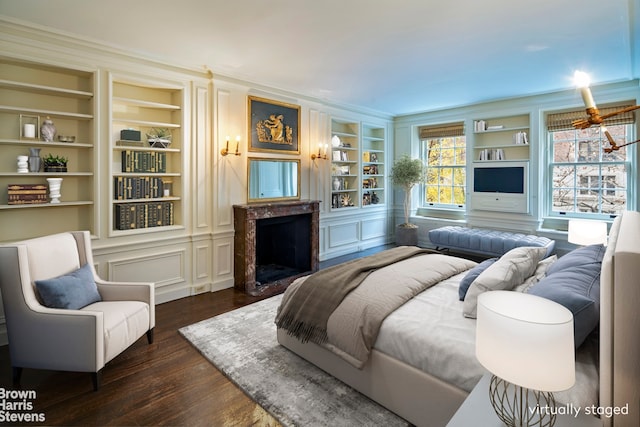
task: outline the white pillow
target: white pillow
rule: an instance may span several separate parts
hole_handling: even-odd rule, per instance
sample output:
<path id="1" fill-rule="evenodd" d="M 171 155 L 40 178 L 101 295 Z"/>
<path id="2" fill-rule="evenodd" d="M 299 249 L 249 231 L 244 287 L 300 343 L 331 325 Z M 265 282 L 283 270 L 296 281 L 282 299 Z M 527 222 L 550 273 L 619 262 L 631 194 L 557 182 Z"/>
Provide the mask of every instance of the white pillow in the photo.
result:
<path id="1" fill-rule="evenodd" d="M 549 268 L 557 259 L 557 255 L 553 255 L 546 258 L 539 262 L 534 273 L 521 284 L 515 287 L 513 291 L 528 293 L 529 288 L 538 282 L 546 276 L 546 273 Z"/>
<path id="2" fill-rule="evenodd" d="M 501 258 L 479 275 L 472 283 L 465 297 L 463 305 L 463 316 L 471 318 L 476 318 L 477 303 L 477 298 L 482 292 L 497 290 L 512 290 L 516 286 L 521 284 L 534 273 L 538 264 L 546 256 L 547 248 L 541 247 L 517 247 L 504 254 Z"/>

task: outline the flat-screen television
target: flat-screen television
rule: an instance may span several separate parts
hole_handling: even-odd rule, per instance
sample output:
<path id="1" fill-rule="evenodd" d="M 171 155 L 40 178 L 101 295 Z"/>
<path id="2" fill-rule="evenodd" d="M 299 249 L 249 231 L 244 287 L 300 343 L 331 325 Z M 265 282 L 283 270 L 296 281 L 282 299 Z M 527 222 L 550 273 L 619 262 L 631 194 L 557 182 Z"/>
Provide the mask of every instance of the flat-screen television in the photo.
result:
<path id="1" fill-rule="evenodd" d="M 526 181 L 525 176 L 525 166 L 511 166 L 507 167 L 493 166 L 491 167 L 474 167 L 474 192 L 489 193 L 501 193 L 524 194 Z"/>
<path id="2" fill-rule="evenodd" d="M 528 171 L 529 165 L 528 161 L 491 161 L 474 163 L 473 168 L 473 176 L 472 209 L 499 212 L 529 213 L 528 182 Z"/>

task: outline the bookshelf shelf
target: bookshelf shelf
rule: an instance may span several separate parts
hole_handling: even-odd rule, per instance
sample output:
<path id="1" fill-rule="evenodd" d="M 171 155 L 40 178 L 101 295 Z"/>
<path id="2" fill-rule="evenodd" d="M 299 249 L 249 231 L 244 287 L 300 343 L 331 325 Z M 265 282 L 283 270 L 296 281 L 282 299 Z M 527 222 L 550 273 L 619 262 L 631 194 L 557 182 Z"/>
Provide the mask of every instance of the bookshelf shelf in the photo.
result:
<path id="1" fill-rule="evenodd" d="M 474 162 L 498 161 L 507 160 L 528 160 L 530 156 L 529 131 L 529 115 L 516 115 L 518 116 L 500 117 L 477 120 L 474 123 L 475 127 L 474 132 L 473 156 Z"/>
<path id="2" fill-rule="evenodd" d="M 0 235 L 3 241 L 10 241 L 70 230 L 88 230 L 95 235 L 96 219 L 94 201 L 96 180 L 94 176 L 95 154 L 94 140 L 95 134 L 95 72 L 3 57 L 0 61 L 0 143 L 4 161 L 0 163 Z M 40 203 L 8 204 L 9 195 L 8 186 L 18 185 L 22 186 L 35 185 L 44 187 L 49 199 L 47 178 L 51 177 L 63 178 L 61 203 Z M 18 156 L 29 156 L 32 148 L 40 148 L 40 158 L 50 154 L 68 157 L 69 172 L 43 172 L 42 170 L 26 173 L 17 173 L 16 160 Z M 54 141 L 41 141 L 39 125 L 48 116 L 57 128 Z M 24 117 L 28 118 L 30 123 L 35 125 L 35 138 L 26 138 L 22 126 Z M 55 215 L 56 219 L 51 221 L 43 209 L 66 209 L 64 215 Z M 74 136 L 76 142 L 62 142 L 57 140 L 58 135 Z M 14 227 L 19 222 L 23 227 Z"/>
<path id="3" fill-rule="evenodd" d="M 182 227 L 183 209 L 182 186 L 183 166 L 182 140 L 184 87 L 180 85 L 172 86 L 150 82 L 140 82 L 125 76 L 117 76 L 111 75 L 112 110 L 111 125 L 113 138 L 111 145 L 112 160 L 111 165 L 110 201 L 112 208 L 110 222 L 112 235 L 174 230 Z M 138 130 L 143 139 L 148 134 L 153 132 L 154 128 L 163 128 L 169 133 L 171 142 L 168 148 L 153 147 L 146 141 L 124 141 L 120 139 L 120 130 L 129 129 Z M 165 189 L 169 194 L 163 197 Z"/>

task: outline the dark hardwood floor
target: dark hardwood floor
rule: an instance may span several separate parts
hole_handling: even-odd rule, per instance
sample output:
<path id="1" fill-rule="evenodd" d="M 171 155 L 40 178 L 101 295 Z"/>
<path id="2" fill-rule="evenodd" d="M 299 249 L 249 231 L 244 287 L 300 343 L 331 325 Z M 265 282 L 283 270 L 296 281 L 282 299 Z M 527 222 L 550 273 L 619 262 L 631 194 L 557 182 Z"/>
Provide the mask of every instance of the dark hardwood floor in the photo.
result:
<path id="1" fill-rule="evenodd" d="M 45 423 L 28 423 L 11 422 L 4 425 L 127 426 L 279 426 L 277 422 L 214 367 L 177 332 L 179 328 L 260 300 L 231 289 L 189 297 L 156 306 L 155 342 L 149 346 L 145 337 L 107 364 L 103 371 L 102 387 L 94 393 L 90 374 L 24 369 L 20 389 L 36 391 L 36 398 L 30 401 L 34 407 L 29 411 L 15 411 L 19 413 L 29 412 L 45 414 Z M 8 346 L 1 346 L 0 351 L 0 386 L 6 390 L 12 389 L 11 370 Z"/>
<path id="2" fill-rule="evenodd" d="M 79 373 L 24 369 L 20 389 L 36 391 L 36 398 L 28 401 L 34 406 L 28 411 L 15 412 L 45 414 L 44 423 L 24 422 L 2 422 L 2 407 L 0 407 L 0 425 L 101 426 L 263 426 L 279 426 L 278 422 L 233 384 L 178 333 L 179 328 L 261 300 L 232 289 L 203 294 L 161 304 L 156 306 L 155 342 L 149 346 L 144 336 L 128 349 L 107 364 L 103 371 L 102 387 L 94 393 L 90 375 L 86 373 Z M 0 348 L 0 387 L 6 390 L 13 389 L 8 345 Z M 390 246 L 383 246 L 321 262 L 320 268 L 324 268 L 346 260 L 374 253 Z"/>

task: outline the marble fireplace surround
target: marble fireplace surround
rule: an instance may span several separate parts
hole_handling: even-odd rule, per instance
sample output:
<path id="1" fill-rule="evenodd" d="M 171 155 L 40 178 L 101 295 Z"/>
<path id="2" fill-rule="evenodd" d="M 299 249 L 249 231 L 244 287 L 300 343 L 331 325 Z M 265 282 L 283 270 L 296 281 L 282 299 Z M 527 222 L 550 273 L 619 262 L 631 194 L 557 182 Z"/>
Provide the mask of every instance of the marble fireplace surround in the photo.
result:
<path id="1" fill-rule="evenodd" d="M 317 271 L 319 267 L 319 201 L 311 200 L 300 200 L 266 203 L 253 203 L 233 206 L 235 235 L 234 240 L 234 287 L 251 295 L 272 295 L 283 292 L 290 283 L 298 277 Z"/>

